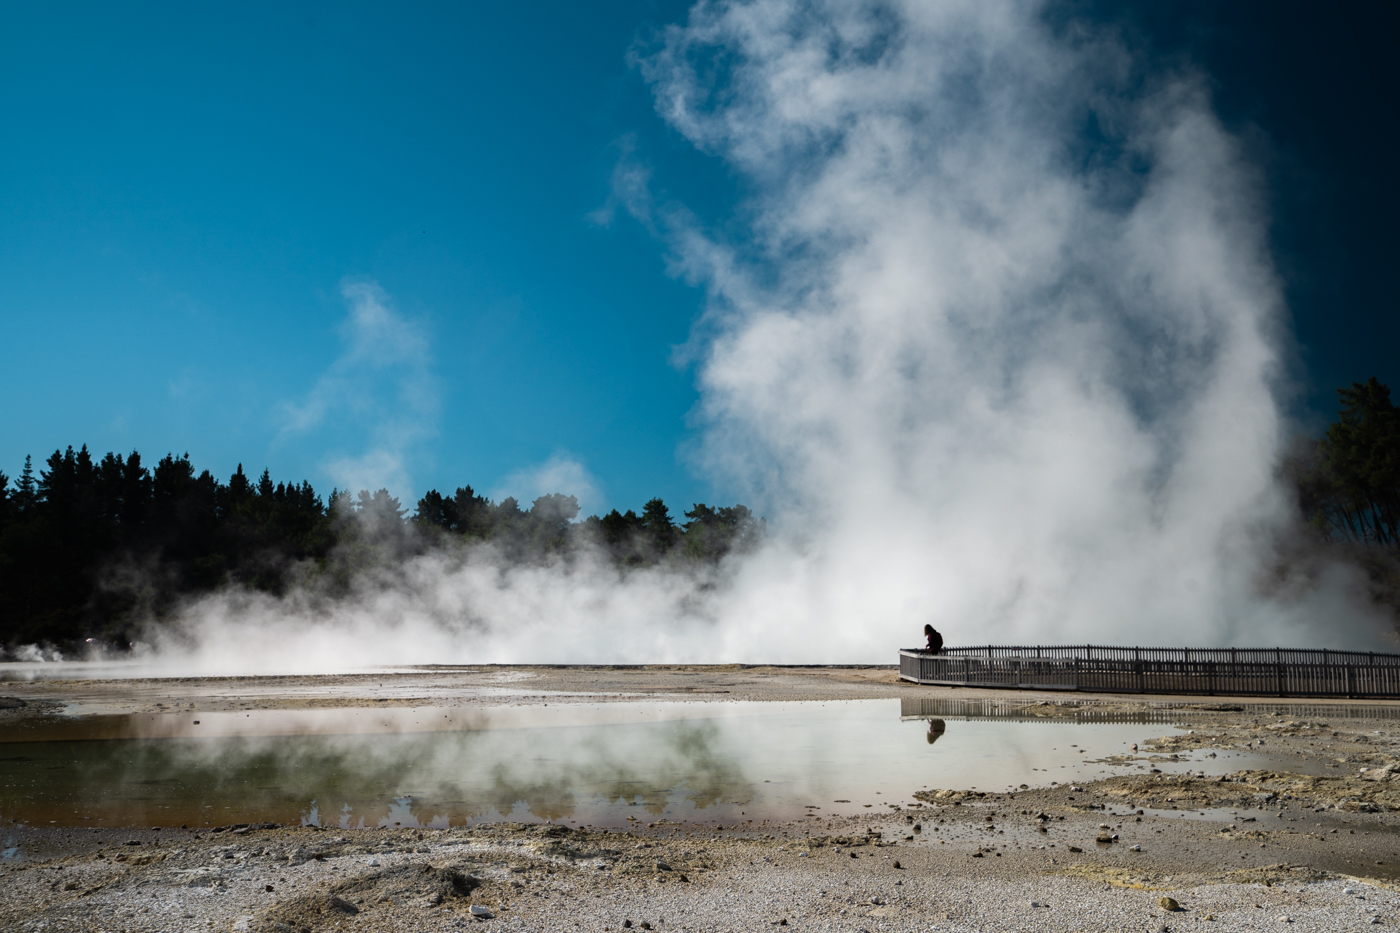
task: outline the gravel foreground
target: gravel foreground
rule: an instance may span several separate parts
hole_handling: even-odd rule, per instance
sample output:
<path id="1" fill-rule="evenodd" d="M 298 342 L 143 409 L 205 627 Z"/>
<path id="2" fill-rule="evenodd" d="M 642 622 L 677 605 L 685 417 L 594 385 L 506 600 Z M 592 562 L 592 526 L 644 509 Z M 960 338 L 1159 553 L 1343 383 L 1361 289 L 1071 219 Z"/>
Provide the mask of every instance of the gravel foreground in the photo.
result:
<path id="1" fill-rule="evenodd" d="M 1144 742 L 1135 759 L 1144 763 L 1194 750 L 1258 747 L 1299 765 L 1213 777 L 1140 773 L 1084 784 L 987 795 L 959 788 L 921 791 L 919 804 L 851 818 L 823 818 L 722 828 L 662 821 L 625 831 L 507 823 L 442 830 L 344 830 L 261 825 L 192 830 L 169 827 L 124 830 L 29 826 L 9 821 L 0 833 L 0 931 L 133 931 L 754 930 L 774 927 L 842 931 L 963 930 L 1356 930 L 1400 924 L 1400 782 L 1400 723 L 1383 703 L 1314 703 L 1307 717 L 1281 715 L 1276 704 L 1177 698 L 1187 731 Z M 0 711 L 6 717 L 139 709 L 175 699 L 199 709 L 354 705 L 372 702 L 560 702 L 688 695 L 701 699 L 979 698 L 1019 706 L 1024 715 L 1071 717 L 1086 708 L 1056 697 L 904 686 L 883 669 L 807 670 L 672 667 L 636 669 L 489 669 L 349 678 L 243 678 L 4 684 L 0 691 L 24 704 Z M 1163 699 L 1094 698 L 1095 709 L 1131 710 Z"/>

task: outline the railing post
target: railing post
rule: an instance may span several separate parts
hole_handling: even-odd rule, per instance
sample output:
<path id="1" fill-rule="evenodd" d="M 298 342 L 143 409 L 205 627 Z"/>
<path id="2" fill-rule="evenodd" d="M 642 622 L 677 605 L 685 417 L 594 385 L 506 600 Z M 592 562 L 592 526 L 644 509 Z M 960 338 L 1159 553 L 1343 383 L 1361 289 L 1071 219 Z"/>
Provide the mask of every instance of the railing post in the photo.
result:
<path id="1" fill-rule="evenodd" d="M 1079 680 L 1080 658 L 1076 657 L 1073 660 L 1073 688 L 1076 692 L 1079 688 Z"/>
<path id="2" fill-rule="evenodd" d="M 1281 648 L 1276 648 L 1275 655 L 1275 667 L 1276 689 L 1277 696 L 1281 697 L 1285 696 L 1282 683 L 1282 673 Z"/>
<path id="3" fill-rule="evenodd" d="M 1345 671 L 1346 691 L 1348 698 L 1354 698 L 1353 665 L 1347 664 L 1344 669 Z"/>

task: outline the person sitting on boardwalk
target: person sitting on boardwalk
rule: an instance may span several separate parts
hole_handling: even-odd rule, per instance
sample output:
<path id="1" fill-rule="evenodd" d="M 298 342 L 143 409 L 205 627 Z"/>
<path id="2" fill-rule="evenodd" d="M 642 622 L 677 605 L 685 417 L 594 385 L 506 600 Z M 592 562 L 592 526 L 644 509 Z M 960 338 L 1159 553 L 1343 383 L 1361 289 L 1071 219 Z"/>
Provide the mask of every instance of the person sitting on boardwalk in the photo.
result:
<path id="1" fill-rule="evenodd" d="M 931 624 L 924 625 L 924 631 L 927 641 L 927 646 L 926 650 L 931 654 L 937 654 L 941 653 L 943 646 L 943 639 L 940 633 L 931 626 Z"/>

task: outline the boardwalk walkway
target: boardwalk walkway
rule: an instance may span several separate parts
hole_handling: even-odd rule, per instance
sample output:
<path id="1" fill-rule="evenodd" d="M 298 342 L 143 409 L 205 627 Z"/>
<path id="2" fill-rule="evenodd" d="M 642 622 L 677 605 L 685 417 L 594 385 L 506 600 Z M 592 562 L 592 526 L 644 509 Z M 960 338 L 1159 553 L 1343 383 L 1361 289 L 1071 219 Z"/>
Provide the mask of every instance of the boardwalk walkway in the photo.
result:
<path id="1" fill-rule="evenodd" d="M 935 655 L 921 649 L 900 649 L 900 679 L 925 684 L 1023 689 L 1158 694 L 1244 695 L 1291 697 L 1400 698 L 1400 654 L 1322 650 L 1239 648 L 1208 649 L 1087 646 L 985 646 L 946 649 Z"/>

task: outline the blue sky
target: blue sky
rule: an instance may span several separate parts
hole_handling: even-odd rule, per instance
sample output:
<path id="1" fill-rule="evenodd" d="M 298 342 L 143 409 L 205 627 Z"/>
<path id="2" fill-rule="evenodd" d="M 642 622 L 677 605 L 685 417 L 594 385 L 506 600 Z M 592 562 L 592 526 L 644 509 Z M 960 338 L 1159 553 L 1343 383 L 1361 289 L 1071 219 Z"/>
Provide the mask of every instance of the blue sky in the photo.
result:
<path id="1" fill-rule="evenodd" d="M 694 501 L 731 501 L 738 494 L 697 471 L 684 453 L 694 439 L 695 371 L 675 358 L 703 307 L 703 292 L 667 273 L 665 246 L 623 212 L 603 223 L 614 167 L 626 148 L 650 168 L 653 185 L 712 224 L 727 224 L 743 194 L 722 164 L 695 151 L 662 123 L 627 52 L 659 26 L 684 18 L 686 3 L 522 4 L 10 5 L 0 21 L 0 394 L 0 470 L 15 476 L 24 460 L 70 444 L 156 456 L 175 450 L 225 478 L 237 464 L 329 491 L 351 462 L 387 445 L 403 454 L 393 490 L 407 498 L 468 483 L 488 492 L 531 494 L 531 472 L 578 462 L 597 485 L 586 506 L 630 508 L 661 494 L 677 513 Z M 1086 4 L 1071 5 L 1077 15 L 1119 21 L 1164 63 L 1189 59 L 1212 74 L 1222 115 L 1250 138 L 1269 185 L 1276 253 L 1296 321 L 1299 420 L 1317 426 L 1329 415 L 1333 386 L 1372 375 L 1400 382 L 1395 359 L 1393 77 L 1383 69 L 1387 28 L 1361 6 L 1311 21 L 1272 4 Z M 392 334 L 345 327 L 366 290 L 392 323 Z"/>

